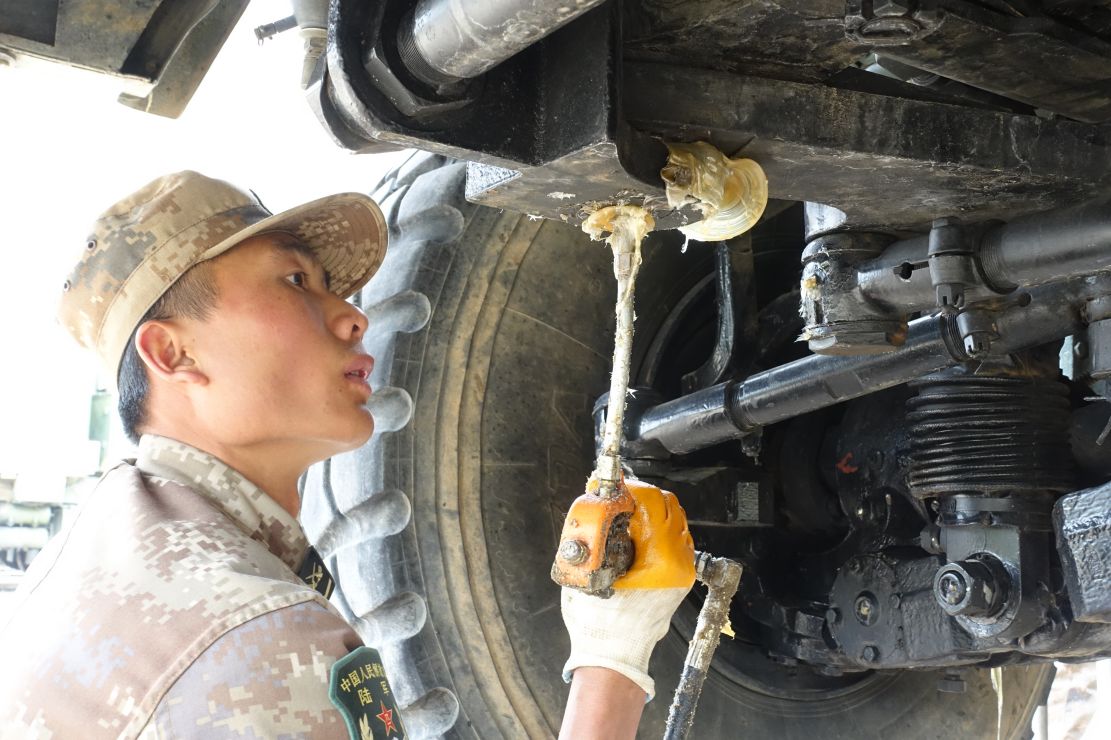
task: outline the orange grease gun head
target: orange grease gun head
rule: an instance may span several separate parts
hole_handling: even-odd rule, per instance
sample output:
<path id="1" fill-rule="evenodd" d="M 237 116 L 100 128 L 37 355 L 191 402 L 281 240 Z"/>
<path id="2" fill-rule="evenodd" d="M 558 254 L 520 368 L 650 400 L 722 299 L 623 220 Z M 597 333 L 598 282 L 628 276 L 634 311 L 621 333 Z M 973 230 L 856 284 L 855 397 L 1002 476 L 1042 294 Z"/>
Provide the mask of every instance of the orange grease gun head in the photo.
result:
<path id="1" fill-rule="evenodd" d="M 599 496 L 599 480 L 593 476 L 587 483 L 586 491 L 573 502 L 566 517 L 560 539 L 560 543 L 551 571 L 551 577 L 557 584 L 604 597 L 612 595 L 614 582 L 627 571 L 633 559 L 633 547 L 628 530 L 629 522 L 635 508 L 635 501 L 622 479 L 616 487 L 616 495 L 609 497 Z"/>

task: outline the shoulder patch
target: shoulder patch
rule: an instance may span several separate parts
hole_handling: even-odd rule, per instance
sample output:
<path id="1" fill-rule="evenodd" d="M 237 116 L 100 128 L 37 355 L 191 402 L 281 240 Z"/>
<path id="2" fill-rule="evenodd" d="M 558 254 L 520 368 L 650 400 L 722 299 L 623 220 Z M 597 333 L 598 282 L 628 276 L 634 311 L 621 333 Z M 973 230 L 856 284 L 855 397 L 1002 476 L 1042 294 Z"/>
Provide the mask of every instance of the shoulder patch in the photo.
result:
<path id="1" fill-rule="evenodd" d="M 331 597 L 336 583 L 315 548 L 310 546 L 307 551 L 299 570 L 298 575 L 306 584 L 328 599 Z"/>
<path id="2" fill-rule="evenodd" d="M 362 646 L 337 661 L 332 667 L 329 691 L 330 699 L 344 717 L 352 740 L 400 740 L 406 737 L 394 695 L 387 680 L 379 653 L 373 648 Z"/>

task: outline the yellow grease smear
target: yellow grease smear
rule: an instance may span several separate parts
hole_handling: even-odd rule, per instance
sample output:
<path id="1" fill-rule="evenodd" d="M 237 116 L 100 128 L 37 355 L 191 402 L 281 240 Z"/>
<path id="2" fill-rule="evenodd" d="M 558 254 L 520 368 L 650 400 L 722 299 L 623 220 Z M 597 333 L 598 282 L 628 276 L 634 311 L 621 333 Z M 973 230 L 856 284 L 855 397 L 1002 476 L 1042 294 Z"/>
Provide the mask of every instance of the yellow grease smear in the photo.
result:
<path id="1" fill-rule="evenodd" d="M 631 240 L 638 246 L 647 234 L 655 225 L 654 220 L 649 212 L 641 206 L 623 204 L 602 207 L 590 214 L 582 224 L 582 229 L 596 241 L 604 239 L 614 248 L 614 240 Z M 604 237 L 608 233 L 610 237 Z"/>
<path id="2" fill-rule="evenodd" d="M 688 237 L 704 242 L 723 241 L 742 234 L 754 226 L 763 213 L 768 201 L 767 177 L 759 164 L 749 159 L 730 159 L 710 143 L 703 142 L 688 143 L 668 143 L 669 155 L 668 163 L 661 172 L 669 205 L 674 208 L 693 203 L 703 214 L 704 220 L 678 228 Z"/>

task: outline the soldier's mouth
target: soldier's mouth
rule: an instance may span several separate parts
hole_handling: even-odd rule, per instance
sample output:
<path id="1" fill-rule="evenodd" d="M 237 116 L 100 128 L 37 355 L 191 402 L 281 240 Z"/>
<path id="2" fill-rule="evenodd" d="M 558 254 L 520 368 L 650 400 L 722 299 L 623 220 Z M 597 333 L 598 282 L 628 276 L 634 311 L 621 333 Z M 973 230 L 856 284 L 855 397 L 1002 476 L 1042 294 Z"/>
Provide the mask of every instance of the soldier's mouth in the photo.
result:
<path id="1" fill-rule="evenodd" d="M 374 361 L 371 356 L 364 354 L 359 354 L 348 365 L 345 369 L 345 376 L 352 379 L 365 383 L 369 377 L 374 365 Z"/>

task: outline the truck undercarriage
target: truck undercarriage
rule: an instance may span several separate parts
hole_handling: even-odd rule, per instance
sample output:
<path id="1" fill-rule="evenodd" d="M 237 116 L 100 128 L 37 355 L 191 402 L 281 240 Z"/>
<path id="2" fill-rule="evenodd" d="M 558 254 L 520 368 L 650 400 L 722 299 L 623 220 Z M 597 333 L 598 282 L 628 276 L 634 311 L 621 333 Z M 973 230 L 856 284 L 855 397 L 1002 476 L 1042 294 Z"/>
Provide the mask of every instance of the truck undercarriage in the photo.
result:
<path id="1" fill-rule="evenodd" d="M 639 298 L 633 386 L 625 417 L 625 461 L 632 472 L 679 494 L 699 549 L 742 561 L 746 567 L 731 617 L 737 640 L 723 644 L 713 665 L 721 678 L 775 697 L 839 696 L 895 669 L 939 669 L 942 691 L 964 691 L 968 670 L 1111 655 L 1111 386 L 1111 2 L 1060 0 L 637 1 L 544 3 L 525 0 L 336 0 L 294 4 L 307 52 L 303 87 L 323 126 L 341 147 L 363 153 L 411 147 L 469 163 L 452 175 L 469 202 L 576 226 L 600 205 L 631 202 L 651 211 L 659 231 L 645 243 L 647 289 Z M 696 141 L 761 164 L 772 200 L 753 232 L 716 244 L 685 243 L 674 229 L 702 218 L 695 202 L 670 208 L 661 177 L 669 143 Z M 183 50 L 205 48 L 213 3 L 195 5 L 193 25 L 160 6 L 121 63 L 80 57 L 44 40 L 41 9 L 0 22 L 0 48 L 104 69 L 146 83 L 146 101 L 189 99 L 159 78 Z M 479 505 L 483 544 L 463 571 L 474 592 L 492 588 L 513 659 L 521 663 L 535 610 L 505 607 L 515 597 L 544 609 L 552 587 L 520 585 L 547 573 L 532 567 L 475 586 L 487 569 L 498 572 L 524 537 L 500 531 L 537 523 L 517 502 Z M 539 411 L 574 430 L 568 473 L 550 444 L 537 453 L 549 466 L 542 477 L 510 480 L 547 490 L 554 520 L 589 467 L 591 436 L 605 408 L 596 371 L 568 371 L 571 385 L 591 396 L 566 414 L 558 396 L 533 398 Z M 599 278 L 597 263 L 561 267 L 532 289 L 566 313 Z M 426 677 L 413 680 L 411 703 L 439 733 L 470 714 L 466 688 L 453 686 L 457 712 L 446 721 Z M 345 606 L 371 633 L 405 605 L 379 594 L 373 607 Z M 333 542 L 341 590 L 368 572 Z M 330 469 L 306 484 L 326 497 L 328 511 L 345 509 Z M 677 634 L 690 637 L 698 594 L 674 621 Z M 410 285 L 401 280 L 373 300 L 397 302 Z M 393 432 L 422 411 L 410 387 L 408 413 Z M 417 164 L 416 181 L 434 187 L 430 165 Z M 419 427 L 407 441 L 409 460 L 422 449 Z M 397 196 L 393 219 L 405 223 L 405 196 Z M 495 724 L 504 735 L 541 725 Z M 486 489 L 500 473 L 465 479 Z M 453 621 L 429 608 L 439 630 Z M 552 548 L 525 563 L 550 562 Z M 499 448 L 489 458 L 516 459 Z"/>

